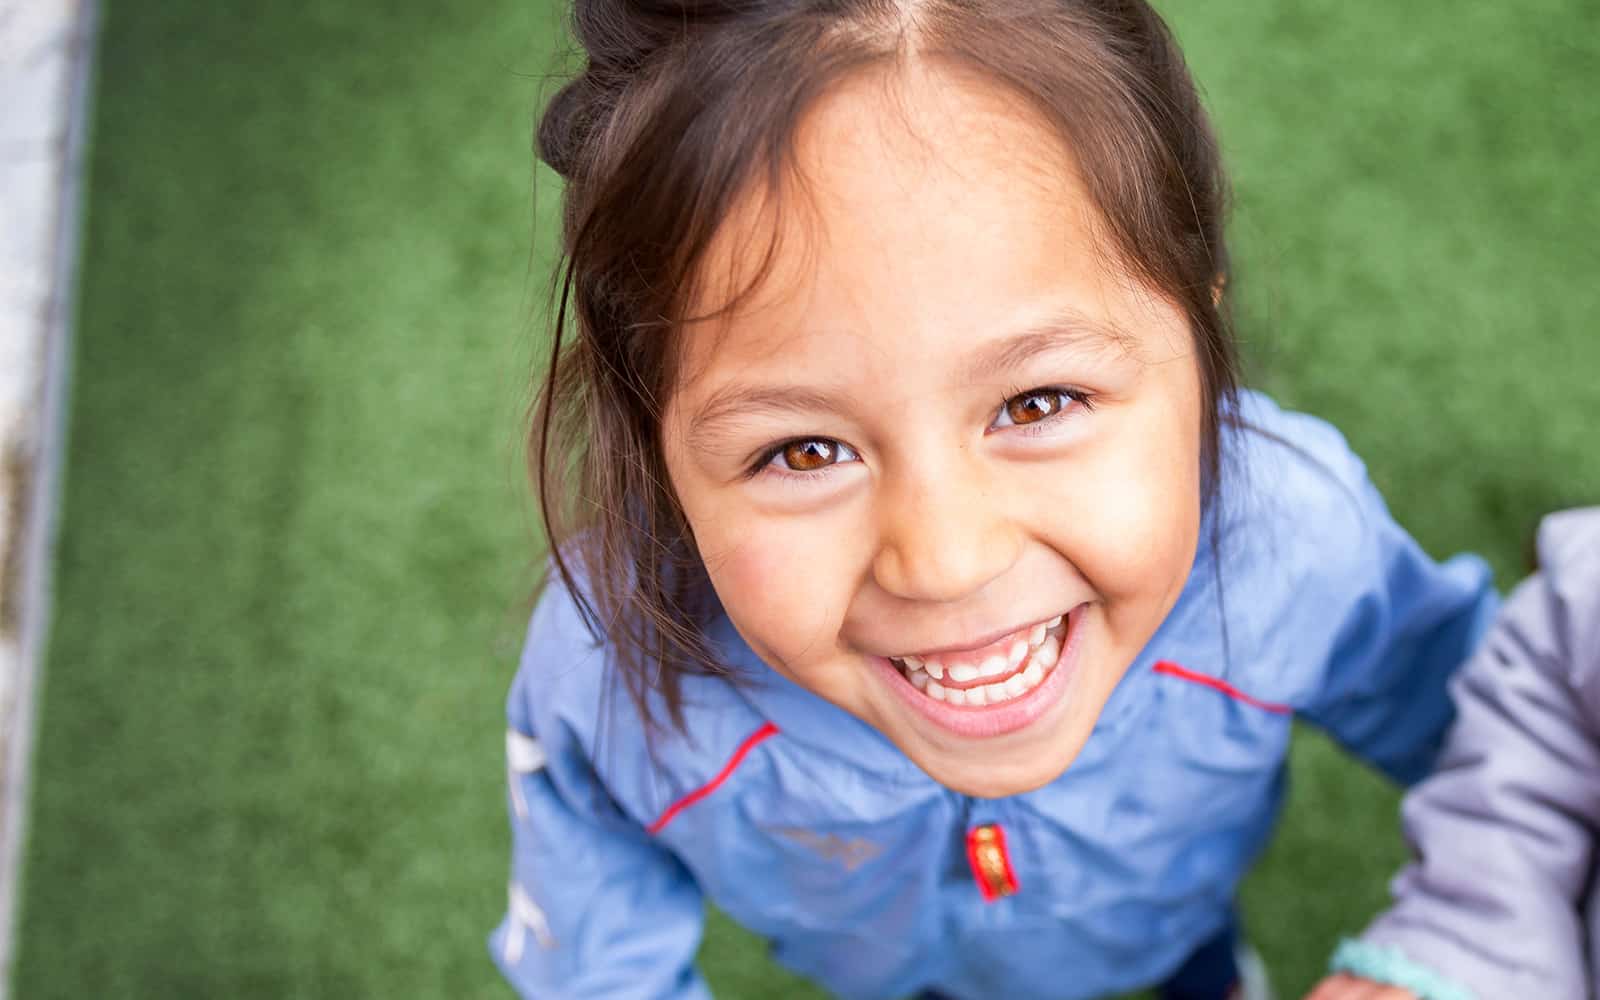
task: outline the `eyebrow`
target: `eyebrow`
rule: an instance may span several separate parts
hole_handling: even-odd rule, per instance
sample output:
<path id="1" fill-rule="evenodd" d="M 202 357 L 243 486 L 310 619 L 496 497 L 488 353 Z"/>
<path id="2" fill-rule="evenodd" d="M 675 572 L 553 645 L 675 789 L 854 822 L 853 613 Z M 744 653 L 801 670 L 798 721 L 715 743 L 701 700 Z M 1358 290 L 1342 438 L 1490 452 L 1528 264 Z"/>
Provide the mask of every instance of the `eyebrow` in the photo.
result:
<path id="1" fill-rule="evenodd" d="M 1126 354 L 1130 349 L 1129 337 L 1121 331 L 1090 319 L 1073 310 L 1064 310 L 1046 317 L 1001 340 L 984 345 L 969 355 L 962 367 L 971 380 L 990 380 L 1044 352 L 1071 350 L 1087 352 L 1113 350 Z M 852 394 L 844 390 L 819 387 L 733 383 L 717 391 L 692 419 L 689 437 L 700 440 L 715 433 L 717 424 L 754 415 L 776 415 L 843 411 L 848 407 Z"/>
<path id="2" fill-rule="evenodd" d="M 733 383 L 717 391 L 698 412 L 691 423 L 690 436 L 698 439 L 713 433 L 716 425 L 730 420 L 747 418 L 754 415 L 791 414 L 841 411 L 848 405 L 850 394 L 842 390 L 784 385 L 753 385 Z"/>
<path id="3" fill-rule="evenodd" d="M 1017 333 L 979 348 L 968 358 L 965 368 L 974 380 L 988 379 L 1016 368 L 1035 356 L 1044 352 L 1071 350 L 1083 352 L 1115 351 L 1126 354 L 1131 350 L 1131 341 L 1126 333 L 1113 327 L 1090 319 L 1075 310 L 1062 310 L 1026 327 Z"/>

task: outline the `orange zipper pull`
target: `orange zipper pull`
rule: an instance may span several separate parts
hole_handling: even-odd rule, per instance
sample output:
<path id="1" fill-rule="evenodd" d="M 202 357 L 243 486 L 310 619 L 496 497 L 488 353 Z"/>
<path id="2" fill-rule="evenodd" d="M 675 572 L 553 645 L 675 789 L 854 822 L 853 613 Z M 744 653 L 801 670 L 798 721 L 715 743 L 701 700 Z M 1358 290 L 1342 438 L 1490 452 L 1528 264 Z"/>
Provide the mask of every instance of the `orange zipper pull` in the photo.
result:
<path id="1" fill-rule="evenodd" d="M 1003 830 L 998 824 L 984 824 L 969 831 L 966 842 L 969 864 L 983 899 L 990 902 L 1015 894 L 1019 888 L 1006 848 Z"/>

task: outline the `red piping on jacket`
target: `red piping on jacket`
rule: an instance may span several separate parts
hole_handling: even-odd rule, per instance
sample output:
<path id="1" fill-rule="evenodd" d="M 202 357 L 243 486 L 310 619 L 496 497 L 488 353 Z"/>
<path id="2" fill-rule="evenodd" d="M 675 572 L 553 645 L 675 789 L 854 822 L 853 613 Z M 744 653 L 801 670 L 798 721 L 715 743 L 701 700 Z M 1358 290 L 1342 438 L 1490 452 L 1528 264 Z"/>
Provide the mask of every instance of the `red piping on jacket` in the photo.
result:
<path id="1" fill-rule="evenodd" d="M 645 829 L 648 834 L 655 835 L 668 825 L 679 813 L 710 795 L 731 776 L 749 752 L 760 743 L 779 732 L 778 728 L 771 722 L 767 722 L 742 742 L 719 773 L 708 782 L 687 794 L 672 804 L 652 823 Z"/>
<path id="2" fill-rule="evenodd" d="M 1223 680 L 1193 671 L 1168 661 L 1158 661 L 1152 668 L 1154 672 L 1175 677 L 1213 689 L 1231 698 L 1262 710 L 1276 714 L 1291 714 L 1293 710 L 1291 706 L 1281 703 L 1264 701 L 1253 697 Z"/>

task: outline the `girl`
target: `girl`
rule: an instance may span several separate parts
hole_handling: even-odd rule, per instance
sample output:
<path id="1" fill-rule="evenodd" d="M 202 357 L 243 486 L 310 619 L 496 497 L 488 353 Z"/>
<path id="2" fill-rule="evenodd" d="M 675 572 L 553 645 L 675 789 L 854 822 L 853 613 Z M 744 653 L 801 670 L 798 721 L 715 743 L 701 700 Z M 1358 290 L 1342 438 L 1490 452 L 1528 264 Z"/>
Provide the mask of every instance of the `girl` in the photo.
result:
<path id="1" fill-rule="evenodd" d="M 1406 832 L 1417 850 L 1417 861 L 1395 882 L 1396 904 L 1358 939 L 1338 951 L 1334 965 L 1345 973 L 1326 982 L 1313 994 L 1314 1000 L 1490 1000 L 1502 997 L 1581 1000 L 1591 997 L 1600 971 L 1600 892 L 1592 875 L 1600 823 L 1600 506 L 1551 516 L 1540 528 L 1538 573 L 1518 588 L 1484 645 L 1453 685 L 1460 712 L 1436 773 L 1406 798 Z"/>
<path id="2" fill-rule="evenodd" d="M 579 0 L 574 23 L 589 63 L 549 106 L 538 131 L 541 156 L 567 179 L 561 319 L 532 443 L 558 576 L 535 614 L 510 702 L 508 744 L 514 849 L 509 911 L 491 943 L 504 974 L 528 997 L 704 997 L 694 966 L 705 898 L 771 942 L 778 961 L 845 997 L 1091 997 L 1157 984 L 1167 997 L 1217 1000 L 1236 988 L 1234 888 L 1273 827 L 1294 716 L 1320 723 L 1366 760 L 1404 781 L 1426 770 L 1450 713 L 1443 686 L 1495 605 L 1485 566 L 1471 559 L 1436 566 L 1396 525 L 1335 431 L 1235 388 L 1235 346 L 1226 321 L 1223 181 L 1212 137 L 1179 53 L 1158 16 L 1139 0 Z"/>

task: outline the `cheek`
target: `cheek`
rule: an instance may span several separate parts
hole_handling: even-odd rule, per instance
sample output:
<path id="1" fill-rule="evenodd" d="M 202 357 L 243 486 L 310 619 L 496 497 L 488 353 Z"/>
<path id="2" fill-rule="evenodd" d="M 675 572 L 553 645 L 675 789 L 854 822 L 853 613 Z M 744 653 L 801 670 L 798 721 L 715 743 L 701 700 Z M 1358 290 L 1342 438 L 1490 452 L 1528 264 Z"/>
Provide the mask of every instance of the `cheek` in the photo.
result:
<path id="1" fill-rule="evenodd" d="M 774 666 L 794 670 L 834 652 L 839 626 L 851 595 L 851 579 L 842 547 L 819 544 L 816 526 L 807 531 L 800 525 L 726 510 L 696 526 L 696 538 L 712 584 L 729 619 L 757 653 Z"/>
<path id="2" fill-rule="evenodd" d="M 807 647 L 832 647 L 832 642 L 817 642 L 827 636 L 828 608 L 836 602 L 809 568 L 816 563 L 818 553 L 803 547 L 804 538 L 794 520 L 769 516 L 742 500 L 738 487 L 709 481 L 686 456 L 669 443 L 666 456 L 669 473 L 713 589 L 734 627 L 764 661 L 781 668 L 804 657 Z M 806 573 L 797 572 L 798 553 L 805 553 Z M 802 586 L 801 576 L 816 586 Z"/>
<path id="3" fill-rule="evenodd" d="M 1199 425 L 1184 409 L 1155 406 L 1120 423 L 1117 432 L 1100 442 L 1074 476 L 1082 485 L 1070 507 L 1075 523 L 1066 528 L 1072 535 L 1068 555 L 1102 597 L 1142 605 L 1149 603 L 1169 605 L 1188 577 L 1197 543 L 1200 512 Z"/>

